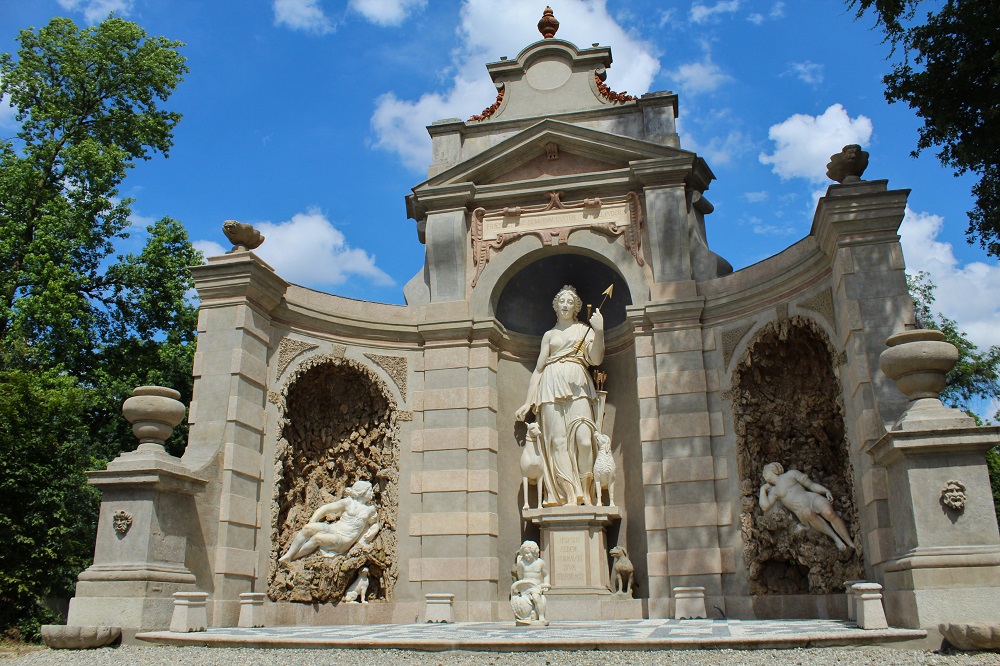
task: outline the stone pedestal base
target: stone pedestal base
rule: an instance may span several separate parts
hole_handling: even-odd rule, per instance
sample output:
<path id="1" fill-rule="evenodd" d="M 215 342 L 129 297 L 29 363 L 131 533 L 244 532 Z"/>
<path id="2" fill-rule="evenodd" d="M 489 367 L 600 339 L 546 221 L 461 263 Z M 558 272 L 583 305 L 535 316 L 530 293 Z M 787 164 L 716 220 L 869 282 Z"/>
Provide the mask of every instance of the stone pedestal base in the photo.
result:
<path id="1" fill-rule="evenodd" d="M 425 622 L 436 623 L 450 623 L 454 622 L 454 616 L 453 607 L 455 595 L 444 593 L 429 593 L 425 595 Z"/>
<path id="2" fill-rule="evenodd" d="M 576 506 L 563 506 L 528 510 L 522 512 L 524 518 L 539 526 L 541 535 L 541 555 L 549 567 L 552 595 L 610 595 L 609 582 L 609 567 L 605 529 L 614 520 L 621 519 L 618 507 Z"/>
<path id="3" fill-rule="evenodd" d="M 266 598 L 266 593 L 240 593 L 240 610 L 238 622 L 238 626 L 246 628 L 260 627 L 264 627 L 264 605 Z"/>
<path id="4" fill-rule="evenodd" d="M 176 633 L 199 632 L 205 631 L 208 623 L 206 606 L 207 606 L 208 593 L 200 592 L 179 592 L 174 594 L 174 608 L 169 630 Z"/>
<path id="5" fill-rule="evenodd" d="M 679 620 L 682 619 L 707 618 L 705 602 L 705 587 L 697 586 L 699 587 L 677 587 L 673 588 L 675 603 L 675 610 L 674 617 Z"/>

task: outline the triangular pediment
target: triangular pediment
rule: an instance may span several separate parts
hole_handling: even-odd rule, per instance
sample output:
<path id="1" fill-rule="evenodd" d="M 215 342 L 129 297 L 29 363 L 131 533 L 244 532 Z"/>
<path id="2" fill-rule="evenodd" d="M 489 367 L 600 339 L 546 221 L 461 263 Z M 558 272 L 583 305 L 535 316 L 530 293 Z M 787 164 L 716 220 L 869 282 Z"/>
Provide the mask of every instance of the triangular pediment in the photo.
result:
<path id="1" fill-rule="evenodd" d="M 550 119 L 545 119 L 504 140 L 482 152 L 436 175 L 414 188 L 415 192 L 429 188 L 467 183 L 482 185 L 578 174 L 597 173 L 627 168 L 632 161 L 683 156 L 695 157 L 694 153 L 675 148 Z"/>

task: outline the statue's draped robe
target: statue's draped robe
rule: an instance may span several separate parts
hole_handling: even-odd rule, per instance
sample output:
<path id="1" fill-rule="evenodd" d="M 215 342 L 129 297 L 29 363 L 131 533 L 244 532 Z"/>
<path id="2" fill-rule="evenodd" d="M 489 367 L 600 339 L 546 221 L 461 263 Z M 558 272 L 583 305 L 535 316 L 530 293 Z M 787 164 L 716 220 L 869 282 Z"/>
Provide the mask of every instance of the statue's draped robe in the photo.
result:
<path id="1" fill-rule="evenodd" d="M 550 504 L 578 504 L 582 499 L 587 477 L 593 474 L 593 469 L 579 469 L 576 447 L 576 432 L 581 428 L 585 429 L 588 446 L 594 447 L 593 435 L 596 430 L 594 408 L 597 394 L 588 370 L 592 362 L 589 355 L 594 339 L 593 330 L 581 323 L 576 323 L 561 332 L 562 344 L 556 349 L 551 349 L 535 392 L 529 399 L 542 430 L 542 452 L 545 465 L 545 486 L 549 490 Z M 571 492 L 575 497 L 567 496 L 566 483 L 572 488 Z M 543 410 L 542 405 L 552 405 L 552 410 Z"/>

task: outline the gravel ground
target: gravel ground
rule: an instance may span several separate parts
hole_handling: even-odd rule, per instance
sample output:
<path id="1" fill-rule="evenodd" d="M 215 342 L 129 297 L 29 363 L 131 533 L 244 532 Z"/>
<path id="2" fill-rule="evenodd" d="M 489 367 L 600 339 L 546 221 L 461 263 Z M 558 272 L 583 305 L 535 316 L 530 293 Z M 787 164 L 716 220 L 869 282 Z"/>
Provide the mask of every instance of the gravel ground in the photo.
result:
<path id="1" fill-rule="evenodd" d="M 224 665 L 247 666 L 369 666 L 392 665 L 425 666 L 593 666 L 612 664 L 624 666 L 759 665 L 870 665 L 1000 666 L 1000 653 L 943 653 L 875 647 L 740 651 L 736 650 L 711 650 L 632 652 L 613 651 L 505 653 L 461 652 L 432 653 L 394 650 L 355 650 L 245 649 L 125 645 L 121 647 L 82 651 L 40 649 L 16 656 L 14 652 L 0 653 L 4 666 L 143 666 L 162 664 L 168 666 L 203 666 Z"/>

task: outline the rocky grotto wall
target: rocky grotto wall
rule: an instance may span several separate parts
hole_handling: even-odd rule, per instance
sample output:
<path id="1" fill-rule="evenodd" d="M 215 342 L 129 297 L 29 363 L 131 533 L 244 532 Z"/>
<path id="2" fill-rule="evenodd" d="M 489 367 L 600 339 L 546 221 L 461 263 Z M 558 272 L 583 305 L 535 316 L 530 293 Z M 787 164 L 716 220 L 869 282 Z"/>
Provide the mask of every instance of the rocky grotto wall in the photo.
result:
<path id="1" fill-rule="evenodd" d="M 369 567 L 369 599 L 390 600 L 398 575 L 397 534 L 399 442 L 396 405 L 380 379 L 359 363 L 349 359 L 319 356 L 304 361 L 289 377 L 281 393 L 279 403 L 279 432 L 274 475 L 276 481 L 272 507 L 272 544 L 268 596 L 274 601 L 338 603 L 361 567 Z M 381 529 L 370 547 L 355 546 L 343 557 L 314 557 L 279 563 L 278 557 L 285 552 L 294 536 L 318 507 L 345 496 L 345 489 L 360 480 L 372 482 Z"/>
<path id="2" fill-rule="evenodd" d="M 861 554 L 857 548 L 838 551 L 829 537 L 801 524 L 780 502 L 765 513 L 758 504 L 764 465 L 780 462 L 786 470 L 797 469 L 832 492 L 834 509 L 846 522 L 856 545 L 860 522 L 854 500 L 853 477 L 843 417 L 843 402 L 839 380 L 834 371 L 835 353 L 824 332 L 810 319 L 795 317 L 767 326 L 751 341 L 733 375 L 733 393 L 741 498 L 741 527 L 751 595 L 782 594 L 825 594 L 842 591 L 844 581 L 864 578 Z"/>

